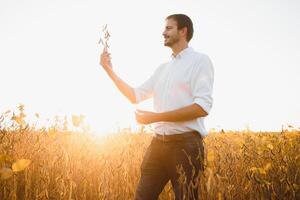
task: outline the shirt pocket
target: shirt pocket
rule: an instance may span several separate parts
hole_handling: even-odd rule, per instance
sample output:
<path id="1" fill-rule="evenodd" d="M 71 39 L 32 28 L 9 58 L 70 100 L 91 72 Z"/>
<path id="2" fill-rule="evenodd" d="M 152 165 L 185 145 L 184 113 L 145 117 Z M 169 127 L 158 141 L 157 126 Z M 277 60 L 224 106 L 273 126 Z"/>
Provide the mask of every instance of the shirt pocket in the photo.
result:
<path id="1" fill-rule="evenodd" d="M 172 82 L 171 88 L 170 95 L 175 98 L 178 97 L 188 97 L 192 96 L 192 93 L 191 88 L 189 82 L 189 81 L 182 77 L 180 78 L 175 78 Z"/>

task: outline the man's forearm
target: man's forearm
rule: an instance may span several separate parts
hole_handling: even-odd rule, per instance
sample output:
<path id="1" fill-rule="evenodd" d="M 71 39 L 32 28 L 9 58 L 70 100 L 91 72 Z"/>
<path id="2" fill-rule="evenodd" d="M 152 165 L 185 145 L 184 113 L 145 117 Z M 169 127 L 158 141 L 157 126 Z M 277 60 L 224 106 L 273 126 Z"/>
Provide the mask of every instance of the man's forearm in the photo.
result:
<path id="1" fill-rule="evenodd" d="M 194 104 L 188 106 L 172 111 L 160 113 L 158 113 L 157 121 L 164 121 L 173 122 L 184 121 L 188 121 L 199 117 L 203 117 L 207 116 L 207 114 L 203 109 L 202 107 L 197 104 L 194 103 Z"/>
<path id="2" fill-rule="evenodd" d="M 136 99 L 134 91 L 134 89 L 125 82 L 115 74 L 113 70 L 106 70 L 106 71 L 109 76 L 113 81 L 117 87 L 122 93 L 122 94 L 128 98 L 131 103 L 136 103 Z"/>

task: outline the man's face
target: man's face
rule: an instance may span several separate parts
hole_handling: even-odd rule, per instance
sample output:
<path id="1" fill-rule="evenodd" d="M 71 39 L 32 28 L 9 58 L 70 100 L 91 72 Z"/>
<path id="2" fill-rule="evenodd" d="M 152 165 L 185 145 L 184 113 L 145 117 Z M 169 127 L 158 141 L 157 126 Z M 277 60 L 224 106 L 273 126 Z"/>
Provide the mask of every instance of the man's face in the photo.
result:
<path id="1" fill-rule="evenodd" d="M 175 44 L 180 40 L 180 36 L 179 32 L 177 28 L 177 22 L 175 20 L 171 19 L 167 19 L 166 22 L 165 29 L 163 33 L 164 39 L 165 37 L 164 44 L 166 46 L 172 47 Z"/>

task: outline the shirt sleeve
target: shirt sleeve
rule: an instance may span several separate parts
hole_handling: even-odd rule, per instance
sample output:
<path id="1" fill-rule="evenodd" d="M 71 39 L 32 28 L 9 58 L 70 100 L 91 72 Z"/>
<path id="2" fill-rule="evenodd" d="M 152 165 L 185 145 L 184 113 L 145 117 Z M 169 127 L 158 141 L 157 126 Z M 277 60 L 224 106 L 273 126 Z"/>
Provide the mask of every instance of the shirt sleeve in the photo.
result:
<path id="1" fill-rule="evenodd" d="M 205 111 L 206 111 L 208 115 L 212 107 L 213 101 L 212 94 L 214 78 L 214 71 L 212 63 L 208 56 L 204 55 L 203 56 L 195 66 L 192 74 L 191 83 L 191 87 L 193 98 L 193 103 L 195 103 L 202 107 Z"/>
<path id="2" fill-rule="evenodd" d="M 139 103 L 143 101 L 152 97 L 153 96 L 153 92 L 154 86 L 159 76 L 161 66 L 155 70 L 155 71 L 143 84 L 138 87 L 134 88 L 135 98 L 136 96 L 136 102 Z"/>

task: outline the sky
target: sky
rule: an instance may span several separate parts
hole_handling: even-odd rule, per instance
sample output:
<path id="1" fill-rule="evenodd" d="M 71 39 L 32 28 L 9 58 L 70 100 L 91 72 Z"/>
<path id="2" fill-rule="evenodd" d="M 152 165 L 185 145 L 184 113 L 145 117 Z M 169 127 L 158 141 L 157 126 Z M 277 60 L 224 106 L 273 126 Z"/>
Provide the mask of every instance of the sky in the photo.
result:
<path id="1" fill-rule="evenodd" d="M 213 94 L 214 102 L 213 107 L 205 122 L 208 130 L 212 128 L 231 130 L 239 130 L 247 127 L 253 130 L 272 131 L 280 130 L 283 125 L 300 126 L 300 79 L 298 78 L 300 70 L 300 2 L 296 0 L 248 0 L 209 1 L 195 0 L 140 1 L 136 0 L 118 1 L 84 0 L 55 0 L 51 1 L 39 0 L 0 0 L 0 112 L 16 108 L 19 103 L 24 104 L 28 118 L 36 113 L 45 118 L 58 115 L 84 114 L 93 131 L 104 133 L 116 128 L 136 125 L 134 114 L 135 108 L 153 111 L 151 98 L 135 107 L 120 93 L 99 64 L 99 55 L 103 48 L 98 43 L 102 28 L 106 23 L 111 36 L 109 42 L 115 72 L 132 87 L 137 87 L 145 81 L 161 63 L 170 60 L 171 50 L 163 45 L 163 38 L 162 34 L 167 16 L 176 13 L 184 13 L 192 18 L 194 25 L 194 36 L 190 43 L 194 50 L 207 54 L 213 62 L 215 77 Z"/>

